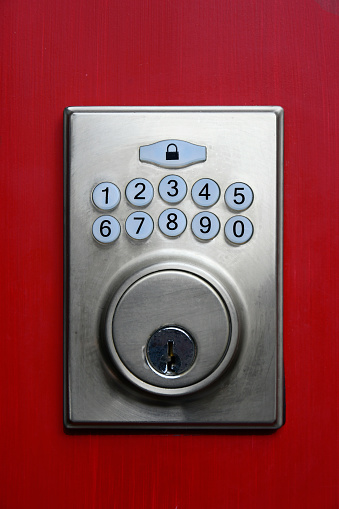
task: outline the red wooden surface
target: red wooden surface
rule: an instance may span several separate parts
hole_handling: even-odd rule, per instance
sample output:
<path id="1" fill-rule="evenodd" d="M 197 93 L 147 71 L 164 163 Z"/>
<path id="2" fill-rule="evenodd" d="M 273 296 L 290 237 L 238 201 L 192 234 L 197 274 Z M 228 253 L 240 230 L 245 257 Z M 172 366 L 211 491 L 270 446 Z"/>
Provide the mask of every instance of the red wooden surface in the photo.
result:
<path id="1" fill-rule="evenodd" d="M 57 0 L 2 0 L 0 10 L 2 64 L 1 85 L 2 280 L 1 287 L 1 418 L 0 508 L 179 508 L 338 508 L 338 276 L 338 49 L 339 5 L 329 0 Z M 281 105 L 285 110 L 285 356 L 287 407 L 287 424 L 274 435 L 168 436 L 164 435 L 114 436 L 65 436 L 62 423 L 62 111 L 67 105 Z"/>

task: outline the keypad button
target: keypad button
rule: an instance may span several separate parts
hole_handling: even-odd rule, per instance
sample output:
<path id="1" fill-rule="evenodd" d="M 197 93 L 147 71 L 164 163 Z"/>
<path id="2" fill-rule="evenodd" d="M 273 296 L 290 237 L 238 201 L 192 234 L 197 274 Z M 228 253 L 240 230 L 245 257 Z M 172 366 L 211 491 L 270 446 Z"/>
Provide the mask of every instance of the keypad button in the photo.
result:
<path id="1" fill-rule="evenodd" d="M 220 195 L 220 189 L 217 183 L 211 179 L 205 178 L 199 180 L 193 185 L 192 190 L 192 197 L 194 201 L 198 206 L 203 207 L 210 207 L 216 203 L 219 199 Z"/>
<path id="2" fill-rule="evenodd" d="M 125 228 L 127 233 L 130 237 L 134 239 L 141 240 L 148 238 L 152 233 L 154 228 L 154 224 L 152 219 L 150 215 L 141 211 L 130 214 L 126 220 L 125 224 Z"/>
<path id="3" fill-rule="evenodd" d="M 220 222 L 218 218 L 215 214 L 205 211 L 207 212 L 202 212 L 198 214 L 193 218 L 192 223 L 192 231 L 196 237 L 202 240 L 210 240 L 216 236 L 219 232 L 220 228 Z"/>
<path id="4" fill-rule="evenodd" d="M 118 205 L 120 201 L 121 195 L 119 188 L 114 184 L 109 182 L 102 182 L 95 187 L 92 194 L 92 200 L 96 207 L 102 210 L 110 210 L 114 209 Z"/>
<path id="5" fill-rule="evenodd" d="M 172 237 L 176 237 L 183 233 L 187 225 L 187 221 L 186 217 L 184 213 L 178 209 L 170 208 L 160 214 L 158 222 L 160 230 L 167 236 Z"/>
<path id="6" fill-rule="evenodd" d="M 253 226 L 250 220 L 244 216 L 238 215 L 239 216 L 234 216 L 230 218 L 227 222 L 225 226 L 225 234 L 227 239 L 231 242 L 235 244 L 243 244 L 247 242 L 252 237 L 253 233 Z"/>
<path id="7" fill-rule="evenodd" d="M 98 242 L 107 244 L 115 241 L 119 237 L 121 229 L 120 225 L 117 219 L 112 216 L 107 215 L 105 216 L 101 216 L 94 221 L 92 228 L 92 232 L 94 237 Z"/>
<path id="8" fill-rule="evenodd" d="M 199 146 L 183 140 L 167 139 L 154 143 L 150 145 L 140 146 L 139 157 L 141 162 L 149 163 L 166 168 L 179 168 L 206 161 L 207 154 L 207 150 L 205 146 Z"/>
<path id="9" fill-rule="evenodd" d="M 225 193 L 225 201 L 228 207 L 233 210 L 238 211 L 242 211 L 248 208 L 252 204 L 253 200 L 253 192 L 251 188 L 246 184 L 239 182 L 230 185 L 227 189 Z"/>
<path id="10" fill-rule="evenodd" d="M 183 178 L 175 175 L 168 175 L 162 179 L 159 185 L 159 194 L 163 200 L 169 203 L 178 203 L 182 201 L 185 197 L 187 192 L 187 187 L 186 183 Z"/>
<path id="11" fill-rule="evenodd" d="M 152 201 L 154 194 L 153 186 L 148 180 L 141 178 L 137 178 L 128 183 L 126 190 L 126 197 L 129 202 L 133 205 L 139 207 L 144 207 L 148 205 Z"/>

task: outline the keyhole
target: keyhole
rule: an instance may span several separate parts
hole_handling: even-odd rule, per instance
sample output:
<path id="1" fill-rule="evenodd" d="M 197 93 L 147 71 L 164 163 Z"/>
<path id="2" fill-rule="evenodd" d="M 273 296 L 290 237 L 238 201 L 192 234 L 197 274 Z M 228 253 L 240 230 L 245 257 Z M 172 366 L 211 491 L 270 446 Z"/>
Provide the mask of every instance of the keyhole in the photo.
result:
<path id="1" fill-rule="evenodd" d="M 154 370 L 160 374 L 170 377 L 181 375 L 191 368 L 195 360 L 196 353 L 196 349 L 194 341 L 185 330 L 173 326 L 167 326 L 155 331 L 149 339 L 147 344 L 146 357 L 147 361 Z"/>
<path id="2" fill-rule="evenodd" d="M 175 370 L 174 365 L 175 367 L 175 357 L 173 351 L 173 349 L 174 341 L 170 340 L 168 340 L 167 345 L 167 354 L 168 358 L 167 361 L 166 372 L 171 371 L 169 372 L 174 372 Z"/>

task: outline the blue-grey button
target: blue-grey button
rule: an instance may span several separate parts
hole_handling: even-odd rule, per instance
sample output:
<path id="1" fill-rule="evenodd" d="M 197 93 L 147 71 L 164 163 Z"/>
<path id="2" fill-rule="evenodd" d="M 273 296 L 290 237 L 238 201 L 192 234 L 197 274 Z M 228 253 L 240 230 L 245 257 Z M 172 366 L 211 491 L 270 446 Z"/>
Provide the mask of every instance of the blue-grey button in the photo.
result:
<path id="1" fill-rule="evenodd" d="M 134 239 L 141 240 L 148 238 L 152 234 L 153 230 L 153 221 L 150 215 L 142 211 L 138 212 L 133 212 L 127 219 L 125 224 L 125 228 L 127 233 L 130 237 Z"/>
<path id="2" fill-rule="evenodd" d="M 225 234 L 227 239 L 231 242 L 235 244 L 243 244 L 247 242 L 252 237 L 253 233 L 253 226 L 250 220 L 244 216 L 238 215 L 239 216 L 234 216 L 230 218 L 227 222 L 225 226 Z"/>
<path id="3" fill-rule="evenodd" d="M 246 184 L 239 182 L 237 182 L 230 185 L 227 189 L 225 193 L 225 201 L 229 208 L 236 211 L 242 211 L 248 208 L 252 204 L 253 200 L 253 192 L 251 188 Z"/>
<path id="4" fill-rule="evenodd" d="M 113 242 L 119 237 L 121 228 L 119 223 L 117 219 L 112 216 L 107 215 L 99 217 L 95 220 L 93 224 L 92 231 L 94 237 L 98 242 L 106 244 Z"/>
<path id="5" fill-rule="evenodd" d="M 192 223 L 192 231 L 196 237 L 202 240 L 210 240 L 214 238 L 219 232 L 220 228 L 220 223 L 218 218 L 215 214 L 205 211 L 207 212 L 202 212 L 198 214 L 193 218 Z"/>
<path id="6" fill-rule="evenodd" d="M 176 237 L 180 235 L 185 230 L 187 225 L 187 221 L 186 217 L 182 211 L 178 209 L 173 208 L 163 211 L 159 217 L 158 224 L 161 231 L 166 235 L 170 237 Z"/>
<path id="7" fill-rule="evenodd" d="M 126 190 L 126 197 L 129 202 L 133 205 L 137 207 L 144 207 L 148 205 L 152 201 L 154 193 L 152 184 L 148 180 L 141 178 L 137 178 L 128 183 Z"/>
<path id="8" fill-rule="evenodd" d="M 159 185 L 159 194 L 163 200 L 169 203 L 178 203 L 184 199 L 186 195 L 187 191 L 187 186 L 185 181 L 181 177 L 174 175 L 168 175 L 162 179 Z"/>
<path id="9" fill-rule="evenodd" d="M 149 163 L 166 168 L 180 168 L 206 161 L 207 153 L 206 147 L 194 144 L 186 141 L 173 139 L 169 139 L 150 144 L 152 145 L 141 146 L 139 150 L 139 157 L 141 162 Z"/>
<path id="10" fill-rule="evenodd" d="M 93 201 L 96 206 L 100 209 L 105 210 L 111 210 L 115 208 L 119 204 L 120 200 L 120 191 L 117 186 L 112 183 L 108 182 L 103 182 L 98 184 L 93 191 L 92 196 Z"/>
<path id="11" fill-rule="evenodd" d="M 194 201 L 198 206 L 203 207 L 210 207 L 214 205 L 219 199 L 220 195 L 220 189 L 217 183 L 211 179 L 205 178 L 199 180 L 193 185 L 192 190 L 192 197 Z"/>

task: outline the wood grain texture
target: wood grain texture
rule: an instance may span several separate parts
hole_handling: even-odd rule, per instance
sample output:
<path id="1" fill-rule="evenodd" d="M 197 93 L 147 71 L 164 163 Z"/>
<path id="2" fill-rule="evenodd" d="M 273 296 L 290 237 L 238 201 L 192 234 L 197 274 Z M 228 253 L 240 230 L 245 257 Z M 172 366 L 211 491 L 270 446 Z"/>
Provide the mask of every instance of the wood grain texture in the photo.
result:
<path id="1" fill-rule="evenodd" d="M 0 506 L 4 508 L 148 508 L 179 509 L 198 508 L 337 508 L 339 504 L 338 379 L 338 134 L 338 38 L 339 20 L 334 3 L 323 0 L 128 0 L 57 0 L 3 0 L 0 5 L 1 69 L 1 179 L 2 199 L 1 368 L 0 372 L 1 416 Z M 167 436 L 163 435 L 117 436 L 65 436 L 62 425 L 62 108 L 71 105 L 281 105 L 285 110 L 285 187 L 284 314 L 287 424 L 274 435 Z"/>

